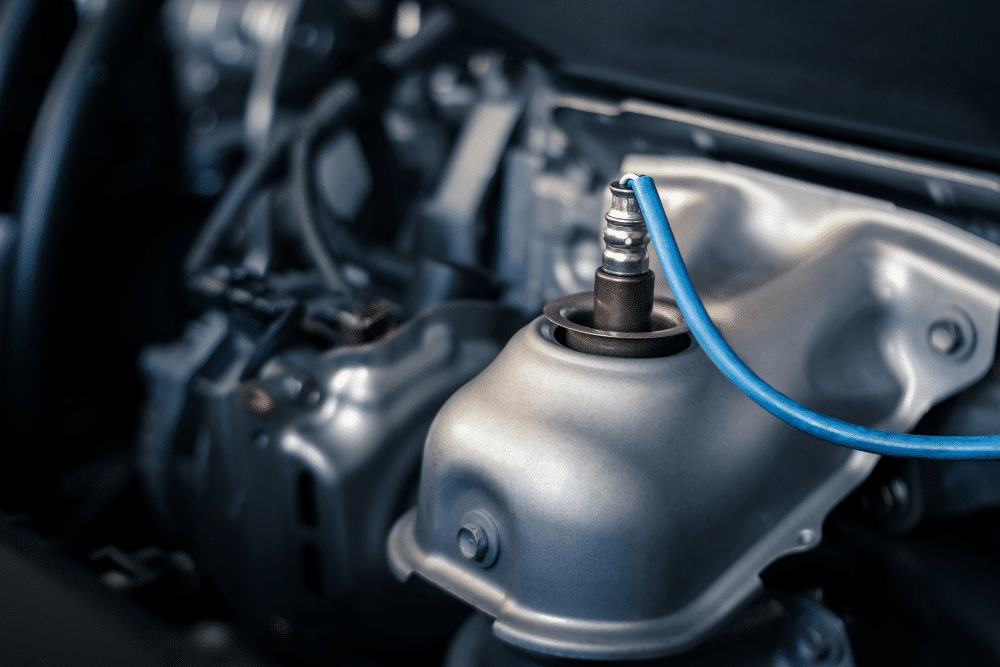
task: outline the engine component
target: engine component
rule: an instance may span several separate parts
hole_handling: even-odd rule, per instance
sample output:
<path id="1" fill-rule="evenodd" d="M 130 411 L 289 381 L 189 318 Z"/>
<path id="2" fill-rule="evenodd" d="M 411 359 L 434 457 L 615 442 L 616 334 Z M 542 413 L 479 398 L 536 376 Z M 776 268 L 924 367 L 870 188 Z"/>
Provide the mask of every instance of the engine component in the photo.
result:
<path id="1" fill-rule="evenodd" d="M 239 639 L 245 635 L 284 663 L 351 667 L 456 666 L 704 665 L 991 664 L 998 661 L 1000 462 L 934 461 L 875 456 L 828 446 L 773 419 L 719 375 L 711 319 L 753 371 L 811 411 L 920 436 L 1000 434 L 1000 326 L 1000 146 L 973 111 L 989 107 L 980 64 L 989 23 L 980 8 L 909 11 L 927 30 L 885 29 L 862 12 L 845 13 L 847 33 L 874 37 L 834 68 L 823 65 L 837 36 L 799 30 L 816 17 L 783 3 L 703 21 L 712 11 L 679 8 L 681 41 L 661 40 L 652 2 L 608 13 L 607 3 L 358 0 L 0 0 L 0 241 L 0 413 L 6 445 L 0 488 L 0 655 L 17 663 L 257 663 Z M 655 177 L 693 276 L 692 288 L 645 249 L 660 226 L 659 195 L 619 188 L 623 170 Z M 930 75 L 881 77 L 898 64 L 944 62 Z M 55 561 L 64 555 L 88 566 L 76 576 Z"/>
<path id="2" fill-rule="evenodd" d="M 514 309 L 484 302 L 453 302 L 422 314 L 383 339 L 360 347 L 340 347 L 324 353 L 278 349 L 261 363 L 255 350 L 275 335 L 252 335 L 240 320 L 212 310 L 178 343 L 148 350 L 141 361 L 149 382 L 151 397 L 140 440 L 141 470 L 149 497 L 160 516 L 191 544 L 192 551 L 255 630 L 296 640 L 293 652 L 320 657 L 345 635 L 351 620 L 389 632 L 433 618 L 414 619 L 399 601 L 403 591 L 393 584 L 383 557 L 384 541 L 392 522 L 413 502 L 420 451 L 431 420 L 448 395 L 485 367 L 524 320 Z M 345 621 L 344 604 L 352 610 Z"/>
<path id="3" fill-rule="evenodd" d="M 649 237 L 634 194 L 628 189 L 613 183 L 610 187 L 612 195 L 611 208 L 606 216 L 607 224 L 604 235 L 607 246 L 603 254 L 603 264 L 595 273 L 594 292 L 567 296 L 552 301 L 545 307 L 545 316 L 557 326 L 555 334 L 558 340 L 573 350 L 606 356 L 633 358 L 661 357 L 681 350 L 688 346 L 687 328 L 676 306 L 665 300 L 653 301 L 654 275 L 649 269 L 649 257 L 646 249 Z"/>
<path id="4" fill-rule="evenodd" d="M 708 315 L 693 286 L 651 178 L 632 174 L 621 177 L 635 189 L 644 217 L 648 217 L 658 253 L 682 312 L 691 323 L 692 333 L 720 371 L 749 397 L 776 417 L 806 433 L 840 445 L 874 453 L 918 457 L 966 460 L 1000 458 L 1000 436 L 931 436 L 920 434 L 897 434 L 858 426 L 811 410 L 771 387 L 747 366 L 729 347 Z M 967 337 L 975 330 L 960 324 L 960 319 L 955 316 L 934 321 L 929 328 L 928 343 L 932 351 L 944 356 L 963 357 L 974 348 L 974 341 Z"/>
<path id="5" fill-rule="evenodd" d="M 376 4 L 358 12 L 346 3 L 335 4 L 308 0 L 262 1 L 250 0 L 172 0 L 163 4 L 164 31 L 172 47 L 178 96 L 190 130 L 185 148 L 185 186 L 199 195 L 210 196 L 222 190 L 237 151 L 244 147 L 255 153 L 263 150 L 276 125 L 287 121 L 289 102 L 302 103 L 305 91 L 315 86 L 325 73 L 356 52 L 359 44 L 373 37 L 374 28 L 384 22 Z"/>
<path id="6" fill-rule="evenodd" d="M 734 665 L 753 667 L 851 667 L 855 664 L 845 626 L 842 620 L 814 600 L 799 596 L 793 597 L 766 595 L 734 617 L 721 631 L 697 648 L 682 655 L 645 663 L 644 667 L 730 667 Z M 475 614 L 469 618 L 456 635 L 449 648 L 443 667 L 543 667 L 549 665 L 563 667 L 578 663 L 526 652 L 499 641 L 490 632 L 490 618 L 482 614 Z M 584 665 L 599 667 L 614 663 L 586 661 Z"/>
<path id="7" fill-rule="evenodd" d="M 492 55 L 478 55 L 477 74 L 483 82 L 484 94 L 471 110 L 465 121 L 454 153 L 445 169 L 434 197 L 427 203 L 424 213 L 427 221 L 426 246 L 459 263 L 476 265 L 478 259 L 479 231 L 478 210 L 512 133 L 522 113 L 531 84 L 531 75 L 513 93 L 508 90 L 511 85 L 501 72 L 502 59 Z"/>
<path id="8" fill-rule="evenodd" d="M 649 331 L 651 324 L 649 317 L 652 307 L 654 276 L 649 270 L 647 246 L 650 238 L 633 192 L 629 194 L 628 189 L 613 183 L 610 187 L 612 195 L 612 205 L 606 217 L 607 225 L 604 231 L 605 248 L 602 258 L 602 265 L 595 274 L 594 304 L 594 324 L 597 328 L 613 331 Z"/>
<path id="9" fill-rule="evenodd" d="M 763 412 L 719 374 L 697 344 L 665 358 L 616 359 L 575 352 L 560 344 L 554 324 L 540 317 L 516 335 L 493 364 L 446 403 L 427 437 L 418 505 L 395 524 L 388 543 L 393 570 L 403 580 L 416 572 L 495 618 L 494 634 L 511 644 L 542 653 L 581 658 L 629 659 L 669 654 L 690 646 L 715 628 L 760 587 L 758 572 L 779 557 L 817 545 L 826 514 L 873 469 L 877 456 L 838 448 L 800 433 Z M 910 430 L 933 403 L 979 379 L 991 365 L 1000 308 L 1000 253 L 939 221 L 868 199 L 702 159 L 627 158 L 623 170 L 654 174 L 700 294 L 732 346 L 775 387 L 826 414 L 891 431 Z M 496 561 L 488 567 L 464 556 L 457 538 L 470 512 L 482 513 L 496 526 Z M 941 356 L 928 343 L 927 327 L 948 313 L 961 320 L 977 342 L 960 356 Z"/>
<path id="10" fill-rule="evenodd" d="M 966 517 L 982 514 L 1000 509 L 1000 461 L 982 461 L 901 459 L 895 465 L 884 466 L 869 481 L 858 499 L 860 508 L 883 531 L 892 535 L 910 534 L 927 520 Z M 994 367 L 989 376 L 979 383 L 942 404 L 931 418 L 933 432 L 951 436 L 992 435 L 1000 433 L 1000 384 L 997 380 L 998 368 Z"/>
<path id="11" fill-rule="evenodd" d="M 809 135 L 639 99 L 616 101 L 560 89 L 542 82 L 529 107 L 525 140 L 506 154 L 503 203 L 498 221 L 500 236 L 496 266 L 507 287 L 505 299 L 534 314 L 552 298 L 593 288 L 593 268 L 601 259 L 601 214 L 609 207 L 602 184 L 621 173 L 623 158 L 634 153 L 708 157 L 716 161 L 731 162 L 798 177 L 807 173 L 817 182 L 870 194 L 909 208 L 931 212 L 993 243 L 1000 242 L 1000 230 L 995 221 L 1000 213 L 1000 178 L 996 173 L 818 138 Z M 659 296 L 668 291 L 661 277 Z"/>

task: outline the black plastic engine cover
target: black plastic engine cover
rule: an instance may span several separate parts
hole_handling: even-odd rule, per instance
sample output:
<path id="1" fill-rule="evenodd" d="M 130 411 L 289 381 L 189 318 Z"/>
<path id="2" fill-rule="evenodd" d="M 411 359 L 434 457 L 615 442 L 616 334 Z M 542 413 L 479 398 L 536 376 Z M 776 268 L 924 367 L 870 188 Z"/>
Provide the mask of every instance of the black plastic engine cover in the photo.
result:
<path id="1" fill-rule="evenodd" d="M 941 3 L 930 0 L 865 2 L 858 0 L 835 0 L 819 3 L 777 0 L 748 3 L 714 0 L 693 2 L 589 0 L 585 2 L 454 0 L 504 27 L 553 58 L 561 72 L 674 102 L 929 155 L 1000 168 L 1000 43 L 993 34 L 1000 21 L 1000 7 L 990 2 Z"/>

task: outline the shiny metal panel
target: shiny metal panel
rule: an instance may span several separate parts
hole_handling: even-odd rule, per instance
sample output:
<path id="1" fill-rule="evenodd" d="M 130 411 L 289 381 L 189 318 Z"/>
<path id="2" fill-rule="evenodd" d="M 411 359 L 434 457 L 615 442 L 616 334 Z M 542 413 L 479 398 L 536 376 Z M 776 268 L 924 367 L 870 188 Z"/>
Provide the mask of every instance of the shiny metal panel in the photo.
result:
<path id="1" fill-rule="evenodd" d="M 725 379 L 696 345 L 663 359 L 620 359 L 570 351 L 556 340 L 554 324 L 540 317 L 515 336 L 494 363 L 449 400 L 436 417 L 425 445 L 419 505 L 395 524 L 389 540 L 390 565 L 401 579 L 416 572 L 495 618 L 494 633 L 509 643 L 544 653 L 581 658 L 628 659 L 670 654 L 691 645 L 715 628 L 760 587 L 759 571 L 778 558 L 817 545 L 827 513 L 869 474 L 878 457 L 822 442 L 790 428 L 755 405 Z M 696 158 L 627 157 L 622 170 L 653 175 L 692 275 L 713 318 L 736 351 L 769 383 L 811 408 L 856 423 L 894 431 L 909 431 L 932 404 L 982 378 L 993 362 L 1000 305 L 1000 250 L 942 222 L 881 202 L 740 167 Z M 499 552 L 494 564 L 485 568 L 463 557 L 457 539 L 465 515 L 473 510 L 487 515 L 496 526 Z M 945 319 L 966 343 L 942 347 L 931 334 Z M 653 258 L 659 293 L 669 295 L 662 272 Z"/>

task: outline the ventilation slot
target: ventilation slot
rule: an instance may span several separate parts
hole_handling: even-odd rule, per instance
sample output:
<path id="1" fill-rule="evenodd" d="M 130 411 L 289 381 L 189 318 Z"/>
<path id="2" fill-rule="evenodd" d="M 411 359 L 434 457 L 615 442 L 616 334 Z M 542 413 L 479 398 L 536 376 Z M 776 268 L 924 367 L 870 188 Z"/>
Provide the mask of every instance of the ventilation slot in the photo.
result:
<path id="1" fill-rule="evenodd" d="M 318 596 L 322 596 L 321 565 L 320 554 L 316 545 L 310 542 L 304 542 L 302 546 L 302 567 L 303 583 L 306 589 Z"/>
<path id="2" fill-rule="evenodd" d="M 318 525 L 317 487 L 315 475 L 310 471 L 304 470 L 298 475 L 297 486 L 298 512 L 300 521 L 307 526 L 314 527 Z"/>

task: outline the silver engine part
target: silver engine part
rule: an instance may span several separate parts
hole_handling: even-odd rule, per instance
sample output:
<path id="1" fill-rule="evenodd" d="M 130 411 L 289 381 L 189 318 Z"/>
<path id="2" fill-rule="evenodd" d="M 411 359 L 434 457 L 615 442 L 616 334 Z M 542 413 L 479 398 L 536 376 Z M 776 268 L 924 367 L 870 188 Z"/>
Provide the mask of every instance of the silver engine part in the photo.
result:
<path id="1" fill-rule="evenodd" d="M 434 421 L 425 446 L 418 505 L 395 524 L 388 545 L 392 570 L 403 580 L 416 573 L 494 617 L 493 632 L 507 643 L 546 654 L 586 659 L 634 659 L 672 654 L 704 638 L 760 588 L 759 572 L 776 559 L 817 545 L 827 513 L 868 475 L 879 457 L 827 444 L 792 429 L 760 409 L 724 378 L 695 343 L 680 353 L 657 359 L 616 359 L 577 353 L 558 343 L 554 324 L 540 317 L 516 334 L 494 363 L 449 399 Z M 701 159 L 630 156 L 621 170 L 654 176 L 695 284 L 711 315 L 736 352 L 771 385 L 813 409 L 855 423 L 892 431 L 909 431 L 932 405 L 982 378 L 993 362 L 1000 308 L 1000 251 L 941 221 L 878 201 L 738 166 Z M 658 293 L 669 292 L 656 258 Z"/>
<path id="2" fill-rule="evenodd" d="M 1000 41 L 987 39 L 997 10 L 875 3 L 815 8 L 783 1 L 756 6 L 508 0 L 0 0 L 0 421 L 7 446 L 0 467 L 0 664 L 139 664 L 132 650 L 159 664 L 357 667 L 825 667 L 1000 664 L 1000 461 L 879 456 L 815 440 L 754 404 L 714 366 L 676 304 L 655 251 L 627 172 L 654 177 L 697 291 L 727 341 L 764 382 L 812 410 L 858 425 L 922 436 L 1000 435 L 1000 128 L 983 65 L 1000 59 Z M 962 443 L 936 440 L 958 458 Z M 268 653 L 255 660 L 244 639 Z"/>
<path id="3" fill-rule="evenodd" d="M 355 593 L 350 611 L 356 617 L 378 619 L 373 625 L 391 634 L 395 629 L 394 607 L 401 594 L 385 567 L 384 542 L 391 524 L 413 502 L 420 452 L 429 424 L 444 400 L 491 361 L 524 320 L 513 308 L 487 302 L 457 301 L 426 311 L 380 341 L 357 347 L 340 347 L 324 353 L 289 351 L 271 358 L 246 378 L 258 347 L 255 341 L 219 311 L 210 311 L 180 343 L 149 349 L 141 360 L 153 400 L 145 416 L 140 442 L 140 469 L 149 499 L 163 521 L 181 532 L 253 627 L 282 641 L 294 636 L 301 647 L 334 646 L 345 630 L 337 612 Z"/>
<path id="4" fill-rule="evenodd" d="M 818 667 L 855 667 L 855 662 L 846 628 L 842 620 L 814 600 L 796 596 L 766 595 L 745 610 L 746 622 L 735 622 L 722 641 L 711 641 L 681 655 L 668 657 L 664 661 L 644 662 L 643 667 L 723 667 Z M 498 640 L 491 631 L 492 619 L 479 612 L 470 616 L 456 635 L 449 649 L 442 667 L 541 667 L 553 664 L 567 664 L 544 656 L 530 655 Z M 597 666 L 605 667 L 610 663 L 598 661 Z"/>

